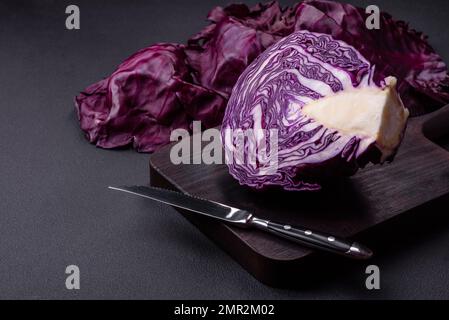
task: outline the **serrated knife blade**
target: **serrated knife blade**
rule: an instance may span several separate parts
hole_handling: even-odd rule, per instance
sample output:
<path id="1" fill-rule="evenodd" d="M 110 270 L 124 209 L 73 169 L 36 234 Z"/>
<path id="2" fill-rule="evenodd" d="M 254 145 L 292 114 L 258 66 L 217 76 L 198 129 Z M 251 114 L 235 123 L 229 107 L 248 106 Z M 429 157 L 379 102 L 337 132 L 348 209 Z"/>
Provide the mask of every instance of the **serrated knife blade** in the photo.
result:
<path id="1" fill-rule="evenodd" d="M 258 218 L 248 211 L 237 208 L 213 201 L 207 200 L 177 192 L 153 187 L 141 186 L 127 186 L 115 187 L 109 186 L 109 189 L 123 192 L 150 199 L 179 208 L 210 217 L 239 227 L 254 228 L 265 231 L 283 238 L 303 245 L 312 248 L 330 252 L 356 259 L 369 259 L 372 255 L 372 251 L 366 247 L 358 243 L 342 238 L 321 232 L 312 230 L 308 228 L 277 223 L 271 221 Z"/>
<path id="2" fill-rule="evenodd" d="M 159 188 L 142 186 L 130 186 L 114 187 L 110 186 L 109 189 L 125 192 L 157 201 L 163 203 L 211 217 L 229 223 L 246 225 L 247 221 L 251 218 L 251 214 L 249 212 L 216 202 L 199 198 L 181 193 Z"/>

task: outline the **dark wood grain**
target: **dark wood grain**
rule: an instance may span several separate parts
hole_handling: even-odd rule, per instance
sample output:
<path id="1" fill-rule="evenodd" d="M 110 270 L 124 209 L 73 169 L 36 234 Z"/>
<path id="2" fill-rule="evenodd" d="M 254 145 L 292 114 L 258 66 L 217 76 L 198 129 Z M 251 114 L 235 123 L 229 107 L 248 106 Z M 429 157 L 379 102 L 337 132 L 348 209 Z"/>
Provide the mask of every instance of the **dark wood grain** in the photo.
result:
<path id="1" fill-rule="evenodd" d="M 370 166 L 360 171 L 353 177 L 337 181 L 318 193 L 287 192 L 278 190 L 256 191 L 239 185 L 229 174 L 225 165 L 173 165 L 169 159 L 170 145 L 150 157 L 151 185 L 174 189 L 249 210 L 261 217 L 288 224 L 305 226 L 344 237 L 354 237 L 384 222 L 449 194 L 449 152 L 444 147 L 449 135 L 449 106 L 446 107 L 432 114 L 410 120 L 403 143 L 394 162 L 380 166 Z M 304 269 L 313 268 L 316 254 L 311 250 L 256 230 L 237 229 L 202 217 L 183 213 L 190 221 L 227 251 L 255 277 L 269 285 L 279 286 L 282 278 Z"/>

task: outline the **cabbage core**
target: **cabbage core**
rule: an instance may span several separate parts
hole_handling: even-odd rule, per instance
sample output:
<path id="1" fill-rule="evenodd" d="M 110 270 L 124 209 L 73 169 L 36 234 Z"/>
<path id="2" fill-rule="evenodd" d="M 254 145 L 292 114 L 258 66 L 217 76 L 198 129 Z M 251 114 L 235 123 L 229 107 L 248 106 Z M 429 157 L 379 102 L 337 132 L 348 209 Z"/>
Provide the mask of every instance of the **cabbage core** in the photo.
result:
<path id="1" fill-rule="evenodd" d="M 345 135 L 357 136 L 375 142 L 382 153 L 382 159 L 383 161 L 392 155 L 394 151 L 401 141 L 403 132 L 409 115 L 409 111 L 404 106 L 396 90 L 396 80 L 393 76 L 385 79 L 386 86 L 383 89 L 376 86 L 370 86 L 342 91 L 336 93 L 311 102 L 305 105 L 301 112 L 326 128 L 335 130 Z"/>

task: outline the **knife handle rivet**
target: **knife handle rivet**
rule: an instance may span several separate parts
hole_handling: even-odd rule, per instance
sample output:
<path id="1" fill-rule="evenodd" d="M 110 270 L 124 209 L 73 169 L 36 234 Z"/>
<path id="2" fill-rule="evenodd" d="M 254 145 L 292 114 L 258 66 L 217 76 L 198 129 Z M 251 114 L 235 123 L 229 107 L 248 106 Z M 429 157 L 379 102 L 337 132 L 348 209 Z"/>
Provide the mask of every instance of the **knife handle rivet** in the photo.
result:
<path id="1" fill-rule="evenodd" d="M 291 226 L 289 225 L 285 225 L 284 228 L 286 230 L 290 230 L 291 228 Z"/>
<path id="2" fill-rule="evenodd" d="M 312 235 L 312 231 L 308 230 L 304 232 L 306 233 L 305 234 L 309 236 Z"/>

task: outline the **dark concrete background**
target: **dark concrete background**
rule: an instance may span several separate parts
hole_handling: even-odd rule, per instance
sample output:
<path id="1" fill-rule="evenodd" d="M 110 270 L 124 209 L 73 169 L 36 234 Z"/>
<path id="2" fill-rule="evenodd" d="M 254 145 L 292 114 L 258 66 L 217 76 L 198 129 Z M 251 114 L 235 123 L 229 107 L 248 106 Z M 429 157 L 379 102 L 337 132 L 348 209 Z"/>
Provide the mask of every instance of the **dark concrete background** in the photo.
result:
<path id="1" fill-rule="evenodd" d="M 365 289 L 365 264 L 349 264 L 341 273 L 306 289 L 296 290 L 273 289 L 258 282 L 172 209 L 155 203 L 111 192 L 105 186 L 125 184 L 143 184 L 148 182 L 148 155 L 127 150 L 111 151 L 96 148 L 84 139 L 75 118 L 72 101 L 74 95 L 88 85 L 111 73 L 122 60 L 138 49 L 159 41 L 183 42 L 205 25 L 205 15 L 215 5 L 223 5 L 229 1 L 50 1 L 2 1 L 0 6 L 0 298 L 153 298 L 251 299 L 326 298 L 449 298 L 449 249 L 449 224 L 442 224 L 416 241 L 408 241 L 378 254 L 372 263 L 380 266 L 382 290 L 373 293 Z M 361 5 L 376 4 L 396 17 L 412 22 L 412 26 L 430 35 L 430 41 L 449 62 L 449 45 L 447 27 L 448 1 L 421 1 L 377 0 L 373 1 L 350 1 Z M 76 3 L 81 9 L 81 31 L 65 30 L 65 6 Z M 65 287 L 65 267 L 72 263 L 81 268 L 81 291 L 68 291 Z M 293 1 L 281 1 L 286 5 Z"/>

